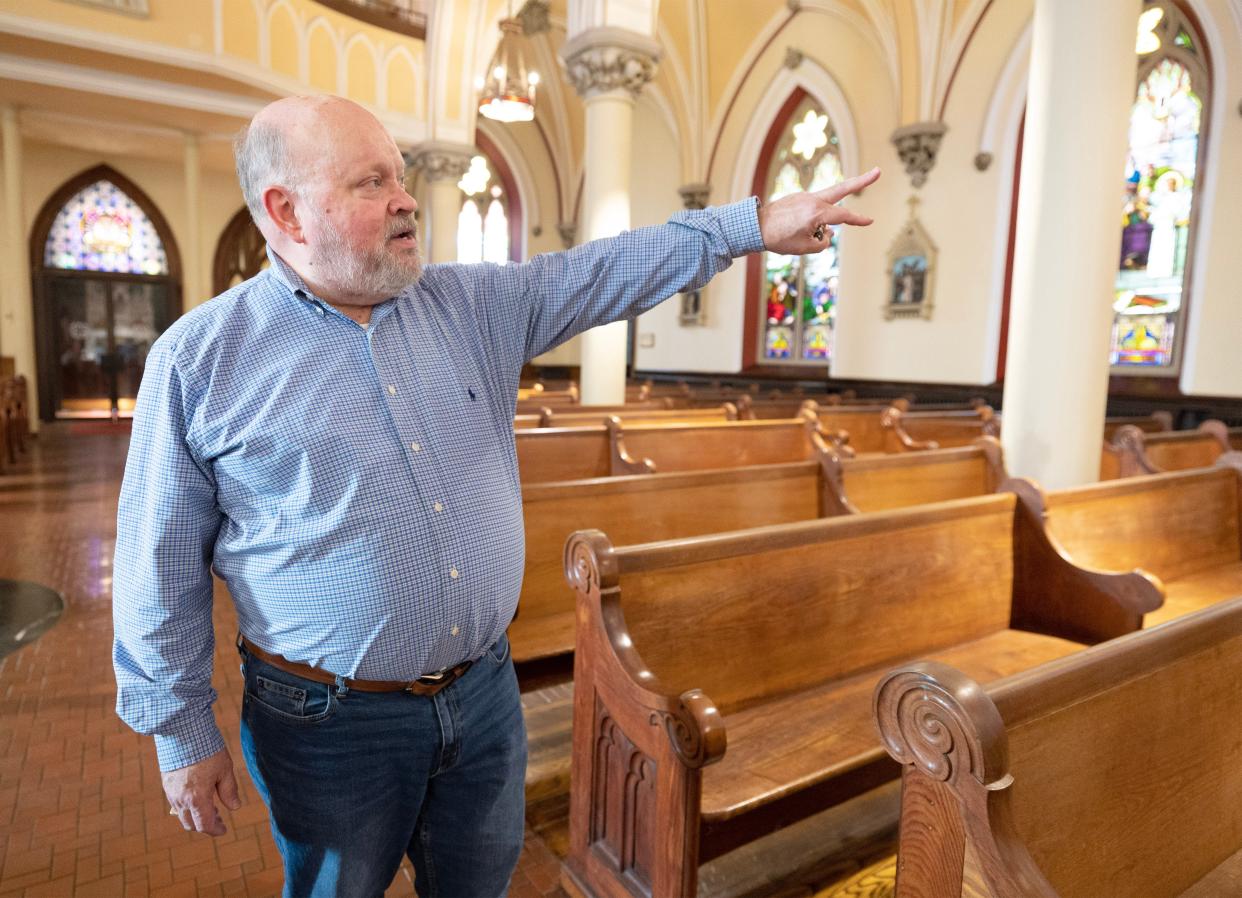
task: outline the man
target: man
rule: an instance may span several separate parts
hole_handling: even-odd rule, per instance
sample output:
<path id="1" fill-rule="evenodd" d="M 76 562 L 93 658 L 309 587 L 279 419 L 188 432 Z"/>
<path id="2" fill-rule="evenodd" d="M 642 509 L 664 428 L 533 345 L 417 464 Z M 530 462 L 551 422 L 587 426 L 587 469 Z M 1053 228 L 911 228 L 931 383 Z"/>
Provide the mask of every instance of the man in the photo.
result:
<path id="1" fill-rule="evenodd" d="M 152 347 L 141 389 L 120 506 L 114 580 L 118 712 L 135 730 L 155 735 L 166 796 L 185 829 L 219 835 L 225 830 L 216 802 L 239 806 L 233 765 L 212 713 L 212 569 L 226 582 L 238 613 L 245 680 L 241 740 L 249 770 L 268 807 L 286 873 L 285 895 L 380 895 L 407 853 L 422 896 L 503 896 L 522 844 L 525 741 L 517 687 L 504 633 L 517 605 L 523 567 L 523 526 L 512 422 L 523 363 L 590 327 L 635 316 L 671 295 L 700 286 L 739 255 L 762 250 L 802 254 L 827 247 L 833 224 L 870 224 L 870 220 L 833 204 L 875 180 L 878 170 L 818 194 L 792 196 L 760 208 L 754 198 L 717 209 L 678 213 L 668 225 L 638 230 L 518 265 L 437 265 L 422 271 L 400 151 L 378 121 L 359 106 L 338 98 L 288 98 L 262 109 L 236 143 L 238 172 L 246 202 L 269 247 L 270 269 L 183 316 Z"/>

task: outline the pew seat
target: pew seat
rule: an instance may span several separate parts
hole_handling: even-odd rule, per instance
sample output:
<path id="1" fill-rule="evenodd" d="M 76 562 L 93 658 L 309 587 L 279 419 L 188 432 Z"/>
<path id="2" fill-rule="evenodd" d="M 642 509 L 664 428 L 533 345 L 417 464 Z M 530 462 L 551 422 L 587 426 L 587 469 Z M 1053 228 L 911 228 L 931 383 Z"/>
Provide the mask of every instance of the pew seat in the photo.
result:
<path id="1" fill-rule="evenodd" d="M 874 684 L 886 670 L 877 668 L 841 680 L 823 684 L 722 716 L 729 738 L 728 750 L 719 763 L 704 769 L 702 815 L 705 824 L 729 819 L 767 805 L 792 792 L 848 774 L 876 749 L 875 729 L 870 714 Z M 1083 649 L 1081 644 L 1052 636 L 1004 628 L 987 636 L 931 652 L 928 657 L 964 671 L 977 680 L 991 681 Z"/>
<path id="2" fill-rule="evenodd" d="M 1201 609 L 1225 598 L 1242 595 L 1242 561 L 1229 562 L 1190 574 L 1165 580 L 1166 600 L 1163 606 L 1145 616 L 1144 626 L 1152 626 Z"/>

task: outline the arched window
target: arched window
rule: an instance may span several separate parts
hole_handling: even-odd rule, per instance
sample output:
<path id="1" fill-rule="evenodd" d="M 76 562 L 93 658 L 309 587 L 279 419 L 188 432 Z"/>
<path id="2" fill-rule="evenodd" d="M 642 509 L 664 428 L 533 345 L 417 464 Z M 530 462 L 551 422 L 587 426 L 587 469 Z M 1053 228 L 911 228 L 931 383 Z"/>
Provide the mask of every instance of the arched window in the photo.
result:
<path id="1" fill-rule="evenodd" d="M 217 295 L 257 274 L 268 266 L 265 241 L 246 207 L 242 207 L 231 219 L 221 234 L 214 256 L 212 289 L 213 295 Z"/>
<path id="2" fill-rule="evenodd" d="M 458 183 L 463 195 L 457 230 L 457 261 L 465 263 L 485 261 L 499 263 L 521 260 L 521 205 L 511 173 L 491 142 L 481 132 L 475 136 L 480 153 L 472 158 L 470 168 Z"/>
<path id="3" fill-rule="evenodd" d="M 1177 374 L 1183 337 L 1194 221 L 1201 168 L 1202 140 L 1210 88 L 1205 44 L 1193 23 L 1172 0 L 1147 0 L 1140 18 L 1137 43 L 1138 67 L 1136 97 L 1131 109 L 1128 152 L 1124 172 L 1124 201 L 1119 266 L 1113 299 L 1114 317 L 1110 361 L 1117 373 Z"/>
<path id="4" fill-rule="evenodd" d="M 41 415 L 45 420 L 55 417 L 110 415 L 132 411 L 150 345 L 180 312 L 179 260 L 171 232 L 159 211 L 138 187 L 107 166 L 96 167 L 68 181 L 44 204 L 33 230 L 31 247 Z"/>
<path id="5" fill-rule="evenodd" d="M 803 257 L 764 253 L 759 302 L 763 324 L 757 357 L 765 364 L 825 364 L 830 360 L 839 282 L 838 240 L 835 233 L 825 251 Z M 767 203 L 795 191 L 821 190 L 843 180 L 837 135 L 828 116 L 811 97 L 800 90 L 778 117 L 768 138 L 767 151 L 761 156 L 762 198 Z"/>

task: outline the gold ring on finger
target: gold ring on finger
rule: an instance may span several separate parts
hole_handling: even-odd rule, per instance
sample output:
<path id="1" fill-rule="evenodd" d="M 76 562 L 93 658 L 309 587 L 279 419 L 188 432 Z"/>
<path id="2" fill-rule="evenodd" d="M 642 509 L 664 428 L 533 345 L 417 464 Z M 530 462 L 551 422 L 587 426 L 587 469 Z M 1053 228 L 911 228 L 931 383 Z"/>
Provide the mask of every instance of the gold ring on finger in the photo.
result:
<path id="1" fill-rule="evenodd" d="M 822 241 L 824 238 L 825 225 L 821 224 L 814 229 L 813 238 L 818 242 Z"/>

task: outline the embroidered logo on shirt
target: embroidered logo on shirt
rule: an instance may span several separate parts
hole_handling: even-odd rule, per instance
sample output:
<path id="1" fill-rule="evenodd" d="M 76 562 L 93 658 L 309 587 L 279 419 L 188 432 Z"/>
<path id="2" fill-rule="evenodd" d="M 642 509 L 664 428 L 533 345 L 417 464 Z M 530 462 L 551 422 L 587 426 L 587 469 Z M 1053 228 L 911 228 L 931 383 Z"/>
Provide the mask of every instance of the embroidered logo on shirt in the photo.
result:
<path id="1" fill-rule="evenodd" d="M 469 388 L 467 391 L 471 401 L 475 401 L 477 398 L 475 393 L 473 389 Z"/>

